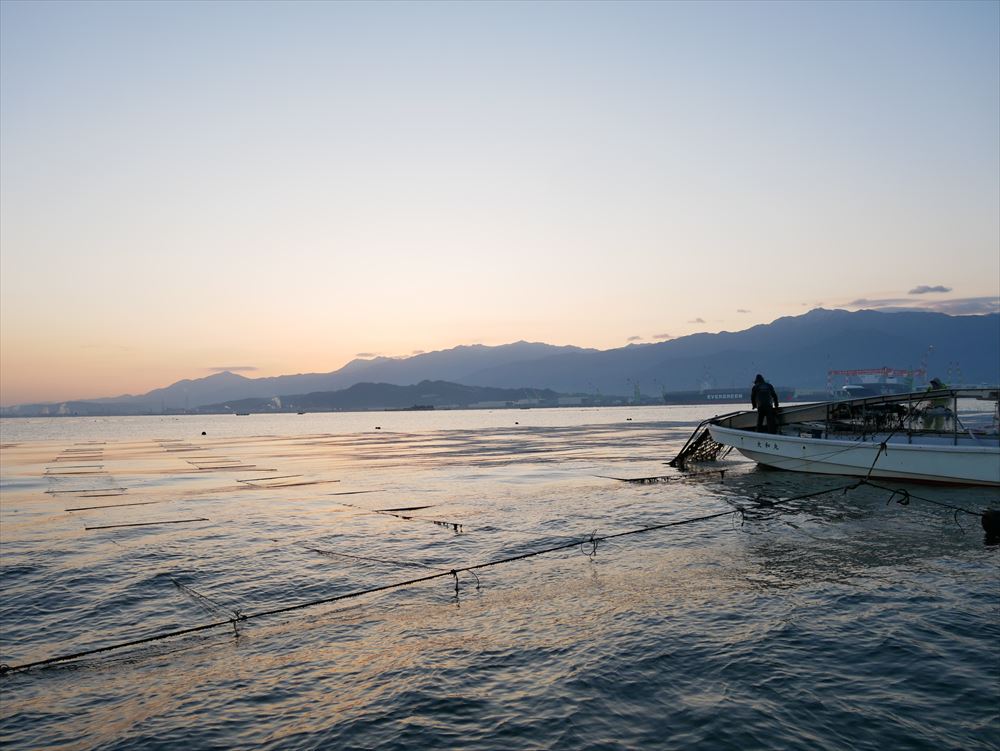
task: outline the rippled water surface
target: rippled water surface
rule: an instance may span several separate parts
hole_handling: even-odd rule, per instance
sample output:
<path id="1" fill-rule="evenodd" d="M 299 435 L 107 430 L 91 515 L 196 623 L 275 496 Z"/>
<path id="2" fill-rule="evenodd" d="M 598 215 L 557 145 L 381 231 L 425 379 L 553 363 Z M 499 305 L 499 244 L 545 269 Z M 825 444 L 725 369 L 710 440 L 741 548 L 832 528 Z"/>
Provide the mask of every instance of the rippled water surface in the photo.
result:
<path id="1" fill-rule="evenodd" d="M 222 626 L 0 676 L 0 743 L 5 749 L 266 748 L 443 748 L 1000 749 L 1000 558 L 972 517 L 919 500 L 903 507 L 872 487 L 764 507 L 759 502 L 844 486 L 845 479 L 764 471 L 735 456 L 683 476 L 666 465 L 698 422 L 720 407 L 4 420 L 0 509 L 0 662 L 15 666 L 213 623 Z M 975 510 L 1000 504 L 995 490 L 910 486 L 917 495 Z M 452 575 L 448 572 L 562 545 L 564 549 Z M 715 518 L 592 542 L 601 537 L 725 512 Z M 665 476 L 671 481 L 640 484 L 611 479 Z"/>

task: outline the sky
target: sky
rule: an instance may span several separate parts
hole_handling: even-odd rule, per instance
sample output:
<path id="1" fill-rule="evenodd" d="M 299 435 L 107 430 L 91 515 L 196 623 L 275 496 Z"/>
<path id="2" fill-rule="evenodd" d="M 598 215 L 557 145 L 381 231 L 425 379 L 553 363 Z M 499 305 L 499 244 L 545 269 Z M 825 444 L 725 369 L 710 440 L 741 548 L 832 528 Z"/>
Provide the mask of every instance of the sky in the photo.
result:
<path id="1" fill-rule="evenodd" d="M 250 377 L 336 370 L 357 356 L 400 356 L 476 343 L 495 345 L 524 340 L 606 349 L 707 331 L 739 330 L 814 308 L 929 309 L 968 315 L 1000 310 L 1000 2 L 696 2 L 22 2 L 0 2 L 0 405 L 138 393 L 226 368 Z"/>

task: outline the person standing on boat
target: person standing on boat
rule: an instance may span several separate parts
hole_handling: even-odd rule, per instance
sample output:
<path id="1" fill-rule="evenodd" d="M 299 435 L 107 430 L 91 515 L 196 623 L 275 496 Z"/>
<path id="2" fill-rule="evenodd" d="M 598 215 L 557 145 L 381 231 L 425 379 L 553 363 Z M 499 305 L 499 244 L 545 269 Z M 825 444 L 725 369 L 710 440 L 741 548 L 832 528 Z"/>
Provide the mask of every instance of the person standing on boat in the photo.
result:
<path id="1" fill-rule="evenodd" d="M 777 433 L 777 409 L 779 405 L 778 398 L 775 390 L 771 384 L 767 382 L 761 374 L 757 373 L 751 393 L 751 403 L 753 408 L 757 409 L 757 432 L 762 432 L 762 426 L 766 421 L 766 433 Z"/>

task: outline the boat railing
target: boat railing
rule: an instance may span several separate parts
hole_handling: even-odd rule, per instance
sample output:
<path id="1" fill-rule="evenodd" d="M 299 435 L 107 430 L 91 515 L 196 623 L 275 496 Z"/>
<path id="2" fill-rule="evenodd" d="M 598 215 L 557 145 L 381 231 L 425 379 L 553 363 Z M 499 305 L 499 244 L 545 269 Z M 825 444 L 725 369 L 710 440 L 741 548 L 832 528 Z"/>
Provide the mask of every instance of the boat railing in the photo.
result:
<path id="1" fill-rule="evenodd" d="M 777 412 L 779 432 L 806 431 L 812 438 L 853 437 L 869 437 L 884 441 L 903 435 L 908 443 L 923 436 L 949 437 L 955 446 L 968 434 L 974 439 L 998 437 L 997 427 L 978 436 L 964 424 L 959 416 L 959 399 L 1000 402 L 1000 387 L 978 389 L 946 389 L 886 395 L 782 407 Z M 723 446 L 712 440 L 707 426 L 712 425 L 740 430 L 756 430 L 757 412 L 753 410 L 741 410 L 712 417 L 698 424 L 678 454 L 668 464 L 683 470 L 685 462 L 716 459 Z M 998 412 L 993 425 L 1000 425 L 1000 412 Z"/>
<path id="2" fill-rule="evenodd" d="M 790 428 L 803 423 L 813 423 L 809 434 L 818 438 L 849 435 L 865 437 L 870 436 L 906 436 L 907 443 L 924 436 L 949 437 L 955 446 L 967 434 L 976 439 L 976 434 L 962 421 L 959 400 L 997 401 L 1000 389 L 943 389 L 854 399 L 779 409 L 779 428 Z M 996 433 L 996 418 L 994 418 L 994 429 L 982 431 L 985 437 Z"/>

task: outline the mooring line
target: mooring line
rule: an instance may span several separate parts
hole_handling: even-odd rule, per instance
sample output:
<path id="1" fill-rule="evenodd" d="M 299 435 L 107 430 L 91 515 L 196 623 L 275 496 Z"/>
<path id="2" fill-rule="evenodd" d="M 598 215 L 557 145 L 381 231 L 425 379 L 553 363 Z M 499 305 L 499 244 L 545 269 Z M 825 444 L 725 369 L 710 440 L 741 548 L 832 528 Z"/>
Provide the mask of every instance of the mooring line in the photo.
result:
<path id="1" fill-rule="evenodd" d="M 317 485 L 322 484 L 339 483 L 340 479 L 333 479 L 331 480 L 310 480 L 298 482 L 274 484 L 257 484 L 251 481 L 247 480 L 242 481 L 247 488 L 260 489 L 273 489 Z"/>
<path id="2" fill-rule="evenodd" d="M 110 474 L 106 470 L 100 469 L 102 470 L 78 470 L 67 472 L 57 472 L 47 471 L 43 473 L 43 476 L 48 477 L 61 477 L 70 476 L 93 475 L 106 475 Z"/>
<path id="3" fill-rule="evenodd" d="M 664 475 L 644 477 L 630 478 L 599 475 L 593 476 L 603 479 L 607 479 L 636 484 L 668 483 L 689 481 L 705 475 L 710 476 L 719 475 L 720 481 L 724 482 L 725 474 L 729 469 L 716 470 L 693 473 L 686 475 Z"/>
<path id="4" fill-rule="evenodd" d="M 380 509 L 370 509 L 352 504 L 338 502 L 342 505 L 372 514 L 379 514 L 395 516 L 399 518 L 422 521 L 427 521 L 443 527 L 454 527 L 455 523 L 430 519 L 425 517 L 411 517 L 401 516 L 392 512 L 422 509 L 436 507 L 441 504 L 433 504 L 426 506 Z M 500 526 L 487 521 L 480 524 L 474 521 L 473 529 L 477 530 L 498 531 L 523 536 L 535 536 L 535 532 L 528 530 L 523 530 Z M 344 495 L 357 493 L 380 492 L 378 491 L 353 491 L 349 493 L 335 493 L 329 495 Z M 468 524 L 460 523 L 458 531 L 465 532 Z"/>
<path id="5" fill-rule="evenodd" d="M 771 500 L 763 500 L 758 496 L 755 500 L 758 506 L 765 507 L 775 506 L 779 503 L 783 503 L 791 501 L 803 500 L 824 495 L 835 492 L 841 491 L 846 494 L 849 491 L 861 486 L 865 481 L 859 481 L 857 482 L 804 494 Z"/>
<path id="6" fill-rule="evenodd" d="M 183 584 L 173 577 L 169 578 L 177 588 L 192 598 L 205 610 L 210 614 L 222 612 L 227 615 L 232 614 L 233 618 L 237 620 L 242 620 L 240 610 L 229 608 L 209 597 L 199 592 L 192 587 L 188 585 Z"/>
<path id="7" fill-rule="evenodd" d="M 0 676 L 6 674 L 94 655 L 231 625 L 236 633 L 238 622 L 287 613 L 413 585 L 449 576 L 454 577 L 457 594 L 459 573 L 473 573 L 478 570 L 590 544 L 592 548 L 588 555 L 592 557 L 596 554 L 598 544 L 605 541 L 723 517 L 738 515 L 743 518 L 747 509 L 738 506 L 731 510 L 599 536 L 592 532 L 589 537 L 517 555 L 448 570 L 441 569 L 421 577 L 258 612 L 245 615 L 238 609 L 230 619 L 153 635 L 103 647 L 53 657 L 16 666 L 0 665 Z M 801 500 L 839 491 L 844 493 L 865 485 L 891 492 L 890 501 L 901 493 L 904 499 L 915 498 L 937 505 L 983 518 L 981 513 L 913 494 L 905 490 L 886 487 L 864 478 L 856 482 L 841 486 L 771 501 L 758 501 L 759 506 L 765 507 L 796 500 Z M 350 504 L 341 504 L 366 511 Z M 202 519 L 182 521 L 209 521 Z M 119 526 L 139 526 L 135 525 L 114 525 Z"/>
<path id="8" fill-rule="evenodd" d="M 137 506 L 150 505 L 166 502 L 164 501 L 149 501 L 145 502 L 137 502 L 114 504 L 100 505 L 88 507 L 76 507 L 63 509 L 66 512 L 71 512 L 111 508 Z M 100 496 L 87 496 L 90 497 L 102 497 Z"/>
<path id="9" fill-rule="evenodd" d="M 309 546 L 305 543 L 298 543 L 305 549 L 318 554 L 331 557 L 338 557 L 356 560 L 381 563 L 389 565 L 418 567 L 441 571 L 450 571 L 450 569 L 444 569 L 419 562 L 405 561 L 396 561 L 352 554 L 343 553 Z"/>
<path id="10" fill-rule="evenodd" d="M 125 487 L 105 487 L 103 488 L 68 489 L 60 490 L 47 490 L 43 493 L 52 495 L 59 494 L 80 494 L 93 493 L 99 491 L 113 491 L 111 490 L 125 491 L 129 488 Z"/>
<path id="11" fill-rule="evenodd" d="M 205 466 L 193 465 L 196 471 L 202 472 L 217 471 L 249 470 L 269 472 L 274 470 L 273 468 L 267 469 L 256 469 L 256 465 L 250 464 L 251 465 L 237 464 L 232 465 L 226 464 L 225 465 L 211 466 Z"/>
<path id="12" fill-rule="evenodd" d="M 897 495 L 907 498 L 914 498 L 931 504 L 965 513 L 972 516 L 982 517 L 983 513 L 970 510 L 966 508 L 918 495 L 904 489 L 895 489 L 873 482 L 866 478 L 858 484 L 868 485 L 872 487 L 892 493 L 890 500 Z M 907 505 L 905 502 L 901 505 Z"/>
<path id="13" fill-rule="evenodd" d="M 27 670 L 32 668 L 81 658 L 110 651 L 114 651 L 130 647 L 174 637 L 180 636 L 230 625 L 232 621 L 226 620 L 187 628 L 99 648 L 92 649 L 37 661 L 17 666 L 0 665 L 0 675 Z"/>
<path id="14" fill-rule="evenodd" d="M 413 520 L 431 523 L 441 527 L 450 528 L 458 535 L 463 531 L 463 524 L 454 522 L 439 520 L 424 517 L 412 516 L 386 511 L 370 509 L 347 503 L 339 502 L 342 505 L 370 513 L 391 516 L 405 520 Z"/>
<path id="15" fill-rule="evenodd" d="M 834 492 L 841 491 L 845 494 L 862 486 L 867 486 L 890 493 L 887 504 L 898 498 L 897 502 L 901 505 L 909 505 L 910 499 L 915 499 L 955 511 L 956 515 L 960 512 L 983 519 L 985 512 L 979 512 L 916 494 L 904 488 L 893 488 L 874 482 L 866 477 L 855 482 L 829 489 L 773 500 L 767 500 L 755 499 L 759 506 L 768 507 L 787 502 L 812 498 Z"/>
<path id="16" fill-rule="evenodd" d="M 205 521 L 211 521 L 206 518 L 195 518 L 191 519 L 171 520 L 135 523 L 111 525 L 88 527 L 83 528 L 86 530 L 97 530 L 127 527 L 132 527 L 156 525 L 167 524 L 174 524 L 194 522 Z"/>
<path id="17" fill-rule="evenodd" d="M 431 504 L 429 505 L 418 506 L 393 508 L 377 509 L 372 509 L 373 512 L 384 513 L 424 510 L 428 508 L 436 507 L 437 504 Z"/>
<path id="18" fill-rule="evenodd" d="M 235 482 L 244 483 L 258 483 L 270 480 L 288 479 L 300 477 L 303 475 L 289 475 L 285 476 L 275 476 L 256 478 L 241 479 L 237 478 Z"/>
<path id="19" fill-rule="evenodd" d="M 648 526 L 623 532 L 600 536 L 591 535 L 585 538 L 517 555 L 462 567 L 457 567 L 409 580 L 343 594 L 245 615 L 243 619 L 247 620 L 299 610 L 396 588 L 407 586 L 447 576 L 454 576 L 459 573 L 470 572 L 572 548 L 588 543 L 593 544 L 612 539 L 664 529 L 740 513 L 742 509 L 724 511 L 687 519 Z"/>
<path id="20" fill-rule="evenodd" d="M 653 525 L 623 532 L 600 536 L 593 535 L 562 544 L 490 561 L 446 570 L 438 570 L 424 576 L 370 588 L 248 614 L 239 611 L 230 619 L 143 637 L 116 644 L 54 657 L 14 666 L 0 665 L 0 675 L 23 671 L 34 668 L 72 660 L 226 626 L 231 626 L 236 629 L 237 623 L 311 608 L 322 605 L 418 584 L 445 577 L 455 577 L 457 586 L 457 575 L 518 561 L 587 544 L 593 545 L 596 553 L 596 544 L 608 540 L 743 513 L 741 508 L 676 521 Z"/>

